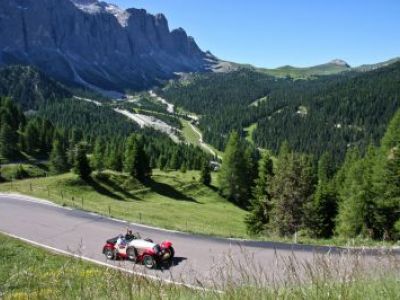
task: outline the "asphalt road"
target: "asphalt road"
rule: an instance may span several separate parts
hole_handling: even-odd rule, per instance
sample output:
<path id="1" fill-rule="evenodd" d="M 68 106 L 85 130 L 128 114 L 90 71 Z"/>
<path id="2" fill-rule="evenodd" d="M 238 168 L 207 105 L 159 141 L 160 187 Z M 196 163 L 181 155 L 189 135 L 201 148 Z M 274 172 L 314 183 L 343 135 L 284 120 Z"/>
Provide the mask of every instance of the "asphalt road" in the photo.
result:
<path id="1" fill-rule="evenodd" d="M 57 206 L 45 201 L 38 200 L 25 196 L 0 194 L 0 231 L 14 235 L 37 243 L 72 253 L 104 263 L 124 268 L 166 280 L 194 285 L 204 285 L 208 287 L 220 287 L 228 281 L 234 281 L 240 284 L 251 282 L 267 283 L 278 282 L 287 282 L 291 280 L 308 280 L 307 271 L 310 265 L 318 268 L 318 264 L 331 264 L 331 267 L 346 271 L 354 267 L 353 260 L 362 261 L 371 270 L 370 265 L 376 265 L 383 266 L 381 258 L 375 253 L 363 253 L 359 255 L 349 255 L 347 251 L 336 248 L 303 246 L 269 242 L 243 241 L 198 236 L 132 224 L 128 227 L 141 233 L 142 237 L 148 237 L 157 242 L 164 240 L 172 240 L 176 253 L 174 264 L 169 270 L 147 270 L 142 266 L 123 261 L 107 261 L 102 253 L 102 247 L 107 239 L 125 232 L 129 224 L 82 211 L 69 209 Z"/>

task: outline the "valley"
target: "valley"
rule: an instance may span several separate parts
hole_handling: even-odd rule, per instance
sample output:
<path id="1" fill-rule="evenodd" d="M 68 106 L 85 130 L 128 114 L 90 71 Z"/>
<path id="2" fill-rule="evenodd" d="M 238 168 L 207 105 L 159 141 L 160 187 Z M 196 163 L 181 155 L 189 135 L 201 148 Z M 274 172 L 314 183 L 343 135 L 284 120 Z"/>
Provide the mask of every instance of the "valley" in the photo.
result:
<path id="1" fill-rule="evenodd" d="M 126 101 L 135 105 L 133 109 L 142 112 L 146 114 L 135 113 L 125 109 L 118 108 L 114 108 L 114 111 L 131 120 L 138 124 L 142 128 L 148 127 L 160 132 L 168 135 L 175 143 L 181 143 L 183 138 L 184 143 L 192 144 L 201 148 L 214 157 L 221 159 L 222 153 L 204 142 L 202 133 L 200 131 L 193 123 L 199 121 L 199 118 L 193 114 L 187 112 L 183 113 L 179 113 L 175 112 L 173 104 L 169 103 L 164 99 L 156 95 L 151 89 L 148 93 L 151 98 L 163 105 L 156 110 L 146 109 L 141 109 L 141 96 L 125 96 L 125 100 L 117 100 L 117 103 L 113 105 L 100 102 L 96 100 L 74 96 L 74 99 L 87 102 L 99 106 L 113 107 L 122 104 Z M 166 116 L 176 118 L 182 125 L 182 129 L 170 125 L 157 118 L 157 116 Z M 166 105 L 166 113 L 158 112 Z M 130 99 L 136 99 L 133 101 Z"/>

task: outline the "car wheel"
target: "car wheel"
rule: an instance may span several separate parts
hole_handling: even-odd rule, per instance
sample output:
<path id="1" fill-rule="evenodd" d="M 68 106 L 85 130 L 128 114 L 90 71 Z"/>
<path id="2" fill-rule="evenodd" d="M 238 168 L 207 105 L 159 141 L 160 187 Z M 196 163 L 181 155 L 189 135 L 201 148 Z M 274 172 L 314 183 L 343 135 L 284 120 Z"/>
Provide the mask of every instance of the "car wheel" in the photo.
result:
<path id="1" fill-rule="evenodd" d="M 146 268 L 151 269 L 155 267 L 156 263 L 153 257 L 149 255 L 145 255 L 143 258 L 143 264 Z"/>
<path id="2" fill-rule="evenodd" d="M 111 249 L 106 249 L 104 252 L 105 255 L 108 260 L 111 260 L 115 258 L 115 254 L 113 250 Z"/>
<path id="3" fill-rule="evenodd" d="M 136 254 L 136 249 L 132 247 L 131 247 L 127 249 L 126 252 L 127 255 L 129 260 L 130 260 L 134 262 L 136 262 L 137 255 Z"/>

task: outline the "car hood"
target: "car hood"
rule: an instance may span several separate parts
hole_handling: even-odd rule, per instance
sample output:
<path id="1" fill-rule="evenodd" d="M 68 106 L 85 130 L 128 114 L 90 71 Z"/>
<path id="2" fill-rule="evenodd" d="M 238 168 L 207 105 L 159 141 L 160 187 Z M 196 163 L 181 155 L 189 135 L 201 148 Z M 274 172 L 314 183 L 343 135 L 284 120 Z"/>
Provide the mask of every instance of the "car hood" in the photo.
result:
<path id="1" fill-rule="evenodd" d="M 157 245 L 156 244 L 145 240 L 139 239 L 135 240 L 134 240 L 130 242 L 129 241 L 129 246 L 132 246 L 136 248 L 152 248 Z"/>

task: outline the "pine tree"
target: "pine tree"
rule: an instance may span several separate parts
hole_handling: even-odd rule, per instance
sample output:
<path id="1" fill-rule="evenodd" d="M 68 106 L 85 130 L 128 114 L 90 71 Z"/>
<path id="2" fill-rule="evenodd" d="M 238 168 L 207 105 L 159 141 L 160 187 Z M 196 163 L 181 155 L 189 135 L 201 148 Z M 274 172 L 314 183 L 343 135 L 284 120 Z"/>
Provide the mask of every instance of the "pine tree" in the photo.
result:
<path id="1" fill-rule="evenodd" d="M 256 181 L 256 185 L 253 190 L 253 198 L 251 202 L 251 207 L 250 212 L 245 221 L 247 225 L 247 228 L 250 233 L 256 234 L 260 233 L 266 229 L 268 224 L 270 220 L 271 204 L 271 197 L 269 189 L 270 180 L 272 179 L 273 175 L 273 162 L 269 153 L 265 153 L 261 159 L 259 163 L 258 173 L 258 177 Z"/>
<path id="2" fill-rule="evenodd" d="M 105 155 L 107 159 L 106 160 L 106 167 L 112 170 L 120 172 L 123 168 L 123 160 L 120 148 L 118 147 L 116 143 L 112 143 L 107 145 Z"/>
<path id="3" fill-rule="evenodd" d="M 332 160 L 328 153 L 324 153 L 321 157 L 318 163 L 318 181 L 316 190 L 313 196 L 313 201 L 306 206 L 305 213 L 305 225 L 312 236 L 320 238 L 327 238 L 332 236 L 335 224 L 335 218 L 337 214 L 337 198 L 334 189 L 333 182 L 330 180 L 333 173 Z"/>
<path id="4" fill-rule="evenodd" d="M 313 176 L 311 159 L 304 155 L 300 155 L 290 151 L 288 145 L 284 143 L 280 151 L 277 162 L 275 174 L 271 181 L 271 197 L 272 209 L 271 216 L 273 216 L 271 223 L 271 227 L 280 235 L 284 236 L 293 234 L 302 228 L 304 219 L 304 208 L 311 199 L 313 192 Z"/>
<path id="5" fill-rule="evenodd" d="M 104 140 L 102 138 L 98 138 L 95 143 L 94 150 L 92 154 L 91 160 L 91 164 L 92 168 L 100 172 L 105 168 L 105 150 L 106 152 Z"/>
<path id="6" fill-rule="evenodd" d="M 167 165 L 167 159 L 164 155 L 160 155 L 158 161 L 158 166 L 160 170 L 165 170 L 165 169 Z"/>
<path id="7" fill-rule="evenodd" d="M 186 173 L 187 171 L 187 166 L 185 162 L 183 162 L 180 168 L 180 172 L 182 173 Z"/>
<path id="8" fill-rule="evenodd" d="M 20 150 L 20 151 L 24 152 L 26 149 L 25 144 L 24 127 L 22 123 L 21 123 L 18 130 L 18 146 Z"/>
<path id="9" fill-rule="evenodd" d="M 2 160 L 0 157 L 0 182 L 4 182 L 5 181 L 3 177 L 2 176 Z"/>
<path id="10" fill-rule="evenodd" d="M 247 186 L 246 197 L 249 199 L 253 198 L 252 197 L 252 190 L 255 184 L 258 174 L 258 170 L 257 166 L 259 158 L 259 151 L 250 145 L 248 146 L 247 146 L 244 152 L 245 170 L 246 188 Z"/>
<path id="11" fill-rule="evenodd" d="M 83 134 L 81 130 L 73 127 L 71 135 L 70 144 L 73 148 L 74 147 L 80 142 L 83 140 Z"/>
<path id="12" fill-rule="evenodd" d="M 204 160 L 201 168 L 200 181 L 203 184 L 210 187 L 212 179 L 211 176 L 211 171 L 210 164 L 208 160 Z"/>
<path id="13" fill-rule="evenodd" d="M 38 121 L 37 119 L 33 119 L 28 122 L 28 123 L 25 129 L 24 138 L 25 136 L 25 149 L 27 153 L 33 155 L 37 154 L 37 152 L 41 147 L 41 143 L 39 131 L 38 126 Z"/>
<path id="14" fill-rule="evenodd" d="M 13 160 L 17 159 L 18 155 L 18 137 L 16 131 L 12 129 L 10 125 L 6 123 L 3 123 L 0 130 L 0 158 L 2 158 L 8 160 Z"/>
<path id="15" fill-rule="evenodd" d="M 389 125 L 387 131 L 382 140 L 381 148 L 379 152 L 375 169 L 374 184 L 376 194 L 375 197 L 375 204 L 376 208 L 375 213 L 375 219 L 376 221 L 375 228 L 377 232 L 377 237 L 385 239 L 394 239 L 397 232 L 399 231 L 397 229 L 400 218 L 400 109 L 395 115 Z"/>
<path id="16" fill-rule="evenodd" d="M 68 160 L 66 155 L 66 151 L 63 146 L 62 142 L 60 141 L 59 137 L 56 136 L 54 139 L 52 149 L 50 156 L 50 169 L 52 173 L 57 174 L 61 174 L 69 171 L 70 167 L 68 163 Z"/>
<path id="17" fill-rule="evenodd" d="M 374 148 L 371 145 L 366 155 L 363 159 L 353 160 L 356 155 L 351 153 L 355 150 L 351 150 L 350 157 L 353 161 L 348 162 L 346 167 L 345 178 L 343 185 L 339 191 L 339 206 L 336 230 L 339 235 L 349 238 L 353 238 L 359 235 L 374 237 L 372 218 L 374 193 L 372 187 L 372 175 L 374 166 L 375 154 Z"/>
<path id="18" fill-rule="evenodd" d="M 52 144 L 54 136 L 54 132 L 55 130 L 53 124 L 47 120 L 40 120 L 40 152 L 44 154 L 49 154 L 52 148 Z"/>
<path id="19" fill-rule="evenodd" d="M 150 175 L 151 171 L 149 165 L 149 160 L 147 156 L 144 151 L 143 143 L 142 139 L 138 138 L 133 134 L 128 139 L 125 152 L 124 168 L 126 172 L 128 172 L 131 176 L 136 178 L 141 181 L 143 181 Z"/>
<path id="20" fill-rule="evenodd" d="M 178 152 L 179 151 L 174 151 L 169 161 L 169 168 L 173 170 L 177 170 L 179 167 L 179 156 L 180 156 Z"/>
<path id="21" fill-rule="evenodd" d="M 76 147 L 74 161 L 74 172 L 82 179 L 86 181 L 89 179 L 92 172 L 92 170 L 89 164 L 89 162 L 87 158 L 87 145 L 82 143 L 79 143 Z"/>
<path id="22" fill-rule="evenodd" d="M 231 132 L 224 154 L 224 158 L 219 175 L 220 191 L 222 195 L 240 206 L 244 206 L 248 204 L 249 198 L 248 199 L 247 172 L 246 163 L 244 155 L 243 146 L 237 132 Z"/>

